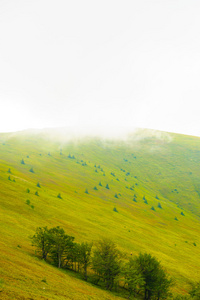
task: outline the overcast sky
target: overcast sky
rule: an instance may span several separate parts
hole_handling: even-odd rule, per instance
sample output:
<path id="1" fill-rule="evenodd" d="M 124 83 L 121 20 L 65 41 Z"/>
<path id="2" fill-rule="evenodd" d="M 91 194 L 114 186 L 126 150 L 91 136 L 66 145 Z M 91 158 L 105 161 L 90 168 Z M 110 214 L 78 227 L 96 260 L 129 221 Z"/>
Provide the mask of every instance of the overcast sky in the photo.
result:
<path id="1" fill-rule="evenodd" d="M 79 0 L 36 0 L 32 1 L 24 0 L 0 0 L 0 132 L 21 130 L 26 128 L 67 127 L 83 130 L 119 131 L 126 128 L 130 130 L 136 127 L 142 127 L 196 135 L 200 134 L 200 1 L 190 0 L 100 0 Z"/>

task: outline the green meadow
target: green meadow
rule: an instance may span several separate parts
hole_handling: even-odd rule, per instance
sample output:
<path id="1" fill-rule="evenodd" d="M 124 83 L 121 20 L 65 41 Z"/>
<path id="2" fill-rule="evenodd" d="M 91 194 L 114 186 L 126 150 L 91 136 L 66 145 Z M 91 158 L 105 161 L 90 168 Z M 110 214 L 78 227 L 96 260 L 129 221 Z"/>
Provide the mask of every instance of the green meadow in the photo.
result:
<path id="1" fill-rule="evenodd" d="M 187 294 L 193 282 L 200 281 L 200 138 L 191 136 L 146 130 L 139 130 L 125 139 L 79 138 L 67 140 L 67 136 L 57 134 L 54 130 L 46 132 L 21 132 L 14 134 L 8 133 L 0 134 L 0 262 L 0 298 L 5 299 L 122 299 L 114 292 L 108 292 L 82 280 L 75 272 L 60 270 L 40 259 L 35 253 L 35 249 L 31 244 L 30 236 L 34 234 L 37 227 L 49 227 L 60 226 L 78 242 L 94 242 L 105 237 L 112 239 L 125 256 L 136 255 L 140 252 L 148 252 L 160 261 L 174 281 L 173 293 Z"/>

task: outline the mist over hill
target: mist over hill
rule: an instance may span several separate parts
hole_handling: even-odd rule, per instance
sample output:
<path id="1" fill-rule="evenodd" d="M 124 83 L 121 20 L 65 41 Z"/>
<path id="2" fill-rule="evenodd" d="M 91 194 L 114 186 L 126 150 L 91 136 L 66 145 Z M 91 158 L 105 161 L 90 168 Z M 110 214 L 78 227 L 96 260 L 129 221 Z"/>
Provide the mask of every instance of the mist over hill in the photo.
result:
<path id="1" fill-rule="evenodd" d="M 80 242 L 84 241 L 93 242 L 103 237 L 111 238 L 125 255 L 148 252 L 157 257 L 165 267 L 168 273 L 176 280 L 174 291 L 185 293 L 189 290 L 190 282 L 199 280 L 200 262 L 199 238 L 200 228 L 200 175 L 199 171 L 200 161 L 200 138 L 196 137 L 143 129 L 138 129 L 127 134 L 120 132 L 106 134 L 99 132 L 95 135 L 72 132 L 62 129 L 31 130 L 14 133 L 0 133 L 0 171 L 1 193 L 0 202 L 1 208 L 0 213 L 1 221 L 0 226 L 2 241 L 0 247 L 3 254 L 2 275 L 4 286 L 4 299 L 10 299 L 30 296 L 35 299 L 40 299 L 41 295 L 51 299 L 64 299 L 66 291 L 70 294 L 73 287 L 77 296 L 68 299 L 76 299 L 84 293 L 79 291 L 69 274 L 62 273 L 62 281 L 65 287 L 59 285 L 60 295 L 56 295 L 58 286 L 57 281 L 60 273 L 36 258 L 29 238 L 38 226 L 62 226 L 66 232 L 74 236 Z M 99 294 L 87 285 L 88 292 L 81 299 L 88 299 L 88 295 L 97 299 L 106 299 L 106 295 Z M 48 289 L 44 291 L 41 281 L 45 276 L 50 283 Z M 17 288 L 19 280 L 21 289 Z M 58 198 L 59 193 L 62 197 Z"/>

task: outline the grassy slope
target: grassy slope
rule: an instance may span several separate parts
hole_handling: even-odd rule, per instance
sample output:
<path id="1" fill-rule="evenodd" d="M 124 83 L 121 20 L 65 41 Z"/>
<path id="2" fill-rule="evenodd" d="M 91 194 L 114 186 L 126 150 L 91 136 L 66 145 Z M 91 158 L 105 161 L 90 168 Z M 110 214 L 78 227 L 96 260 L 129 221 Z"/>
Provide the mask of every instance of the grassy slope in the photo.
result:
<path id="1" fill-rule="evenodd" d="M 116 299 L 113 295 L 100 290 L 46 264 L 36 258 L 28 236 L 33 235 L 37 226 L 62 226 L 68 234 L 73 235 L 77 242 L 96 240 L 104 236 L 112 238 L 123 252 L 136 254 L 140 251 L 147 251 L 154 255 L 160 260 L 172 277 L 176 279 L 175 291 L 185 292 L 188 288 L 190 280 L 199 280 L 198 275 L 200 271 L 200 245 L 199 241 L 200 231 L 199 215 L 200 201 L 200 175 L 199 171 L 200 159 L 200 139 L 195 137 L 146 131 L 141 131 L 124 142 L 101 141 L 97 139 L 66 143 L 53 140 L 42 135 L 28 134 L 15 135 L 5 134 L 0 134 L 0 181 L 1 185 L 0 204 L 0 228 L 1 236 L 0 249 L 1 253 L 0 266 L 1 276 L 4 282 L 2 294 L 5 299 L 62 299 L 66 296 L 70 299 Z M 132 201 L 135 193 L 137 197 L 137 202 Z M 26 204 L 27 198 L 34 207 Z M 62 194 L 62 199 L 57 198 L 58 193 Z M 19 163 L 23 157 L 25 165 Z M 144 195 L 149 204 L 143 202 Z M 75 159 L 68 158 L 69 152 Z M 114 206 L 118 209 L 118 213 L 113 211 Z M 43 277 L 47 279 L 47 284 L 42 281 Z M 108 182 L 110 189 L 104 188 Z M 163 209 L 157 207 L 159 201 Z M 36 187 L 38 181 L 42 188 Z M 29 171 L 32 166 L 35 173 Z M 30 188 L 30 195 L 25 191 Z M 89 194 L 84 193 L 87 187 Z M 37 190 L 40 196 L 34 195 Z M 154 205 L 155 211 L 150 208 Z M 8 173 L 10 167 L 12 174 Z M 11 180 L 7 180 L 10 174 Z M 101 180 L 102 186 L 98 186 Z M 114 197 L 117 192 L 118 198 Z M 94 190 L 95 185 L 98 189 Z"/>

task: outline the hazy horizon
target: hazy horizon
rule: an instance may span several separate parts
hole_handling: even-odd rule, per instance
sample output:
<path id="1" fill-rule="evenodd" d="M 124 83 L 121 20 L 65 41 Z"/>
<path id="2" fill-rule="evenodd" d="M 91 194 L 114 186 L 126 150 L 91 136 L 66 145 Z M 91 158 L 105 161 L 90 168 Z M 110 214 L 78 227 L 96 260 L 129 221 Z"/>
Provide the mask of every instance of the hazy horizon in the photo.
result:
<path id="1" fill-rule="evenodd" d="M 131 131 L 135 128 L 146 128 L 170 132 L 200 136 L 200 121 L 198 108 L 200 96 L 199 82 L 200 78 L 200 42 L 199 38 L 200 24 L 200 2 L 184 0 L 122 1 L 68 1 L 38 0 L 31 2 L 23 0 L 3 0 L 0 4 L 0 37 L 1 41 L 0 54 L 0 91 L 1 107 L 0 132 L 12 132 L 24 130 L 31 128 L 54 128 L 67 127 L 79 132 L 118 132 Z"/>

